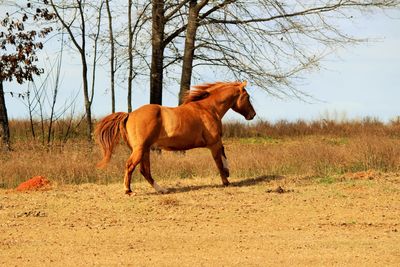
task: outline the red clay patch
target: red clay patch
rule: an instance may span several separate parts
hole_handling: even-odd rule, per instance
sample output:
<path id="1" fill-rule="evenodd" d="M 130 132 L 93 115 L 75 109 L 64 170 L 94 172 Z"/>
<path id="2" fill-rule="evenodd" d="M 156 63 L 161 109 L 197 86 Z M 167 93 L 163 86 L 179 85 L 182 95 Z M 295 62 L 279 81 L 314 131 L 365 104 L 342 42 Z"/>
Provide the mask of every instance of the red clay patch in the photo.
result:
<path id="1" fill-rule="evenodd" d="M 30 179 L 20 184 L 16 189 L 18 191 L 33 191 L 49 189 L 50 185 L 50 181 L 44 177 L 42 176 L 35 176 Z"/>

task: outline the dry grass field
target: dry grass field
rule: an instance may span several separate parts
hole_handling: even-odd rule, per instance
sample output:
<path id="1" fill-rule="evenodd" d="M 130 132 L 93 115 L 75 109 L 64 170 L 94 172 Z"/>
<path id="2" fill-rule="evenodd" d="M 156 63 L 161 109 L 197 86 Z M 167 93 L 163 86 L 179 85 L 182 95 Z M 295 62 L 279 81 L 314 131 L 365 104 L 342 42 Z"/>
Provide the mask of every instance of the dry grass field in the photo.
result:
<path id="1" fill-rule="evenodd" d="M 68 185 L 54 185 L 50 191 L 22 193 L 4 189 L 0 190 L 0 266 L 7 266 L 112 266 L 116 265 L 131 266 L 275 266 L 398 266 L 400 262 L 400 175 L 363 172 L 334 178 L 330 180 L 295 177 L 264 176 L 233 180 L 232 186 L 226 188 L 219 186 L 219 178 L 210 177 L 159 182 L 171 190 L 170 194 L 158 195 L 144 182 L 135 183 L 136 196 L 130 197 L 123 194 L 121 184 L 98 185 L 94 184 Z M 280 185 L 286 192 L 281 194 L 274 191 Z"/>
<path id="2" fill-rule="evenodd" d="M 56 139 L 49 145 L 43 144 L 38 136 L 33 142 L 24 132 L 23 122 L 13 122 L 13 151 L 0 154 L 0 266 L 84 266 L 91 265 L 114 266 L 240 266 L 290 265 L 317 266 L 400 266 L 400 123 L 396 121 L 386 125 L 373 120 L 359 123 L 278 123 L 274 125 L 263 123 L 250 126 L 235 124 L 225 125 L 226 152 L 230 166 L 232 186 L 223 187 L 208 149 L 195 149 L 183 154 L 168 152 L 152 153 L 152 173 L 159 184 L 169 189 L 169 194 L 159 195 L 135 172 L 133 179 L 133 189 L 138 195 L 130 197 L 124 194 L 122 179 L 124 163 L 129 152 L 123 145 L 118 148 L 107 169 L 101 170 L 94 168 L 100 157 L 98 148 L 89 146 L 78 136 L 61 141 Z M 53 183 L 50 190 L 36 192 L 17 192 L 14 188 L 20 183 L 35 175 L 43 175 Z"/>

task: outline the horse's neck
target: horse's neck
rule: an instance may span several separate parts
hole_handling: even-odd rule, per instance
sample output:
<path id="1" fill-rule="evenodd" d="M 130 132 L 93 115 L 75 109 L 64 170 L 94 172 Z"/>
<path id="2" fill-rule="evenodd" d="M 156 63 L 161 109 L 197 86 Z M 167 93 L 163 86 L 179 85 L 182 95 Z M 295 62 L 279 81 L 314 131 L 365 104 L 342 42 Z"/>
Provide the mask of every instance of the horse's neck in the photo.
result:
<path id="1" fill-rule="evenodd" d="M 236 99 L 237 98 L 233 95 L 222 92 L 221 93 L 214 95 L 212 98 L 213 101 L 209 101 L 208 106 L 209 110 L 213 110 L 218 116 L 221 120 L 226 113 L 231 107 L 232 109 L 233 104 Z"/>

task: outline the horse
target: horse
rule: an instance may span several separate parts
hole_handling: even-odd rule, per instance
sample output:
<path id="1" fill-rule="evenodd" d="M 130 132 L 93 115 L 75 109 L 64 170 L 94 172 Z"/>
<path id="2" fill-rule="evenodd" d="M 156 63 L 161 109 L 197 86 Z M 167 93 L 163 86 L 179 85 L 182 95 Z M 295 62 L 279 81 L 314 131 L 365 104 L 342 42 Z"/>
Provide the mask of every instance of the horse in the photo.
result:
<path id="1" fill-rule="evenodd" d="M 222 142 L 222 118 L 230 108 L 240 114 L 247 120 L 251 120 L 255 117 L 256 113 L 250 101 L 250 97 L 245 88 L 247 81 L 243 82 L 220 82 L 197 85 L 192 87 L 185 96 L 182 104 L 176 107 L 166 107 L 154 104 L 147 104 L 130 113 L 120 112 L 113 113 L 105 117 L 96 125 L 95 134 L 97 141 L 103 151 L 103 158 L 98 164 L 99 169 L 104 167 L 110 160 L 112 154 L 121 137 L 132 151 L 125 165 L 124 184 L 125 193 L 129 195 L 133 194 L 131 187 L 131 176 L 136 167 L 140 162 L 140 172 L 157 193 L 168 193 L 168 190 L 158 185 L 152 177 L 150 169 L 150 149 L 154 146 L 164 150 L 179 151 L 202 147 L 209 148 L 218 169 L 223 185 L 228 186 L 229 169 L 227 159 Z"/>

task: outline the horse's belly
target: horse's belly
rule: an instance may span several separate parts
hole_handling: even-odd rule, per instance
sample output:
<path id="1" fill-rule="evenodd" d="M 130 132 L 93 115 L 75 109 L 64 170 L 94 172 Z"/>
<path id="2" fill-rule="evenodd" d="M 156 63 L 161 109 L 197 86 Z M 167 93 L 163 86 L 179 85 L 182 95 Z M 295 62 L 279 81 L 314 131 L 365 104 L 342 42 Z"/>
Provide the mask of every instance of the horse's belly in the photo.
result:
<path id="1" fill-rule="evenodd" d="M 169 137 L 159 138 L 155 144 L 158 147 L 166 150 L 170 150 L 174 151 L 179 150 L 186 150 L 199 147 L 203 147 L 207 146 L 207 144 L 203 137 L 199 137 L 193 138 L 193 134 L 192 136 L 173 136 Z"/>

